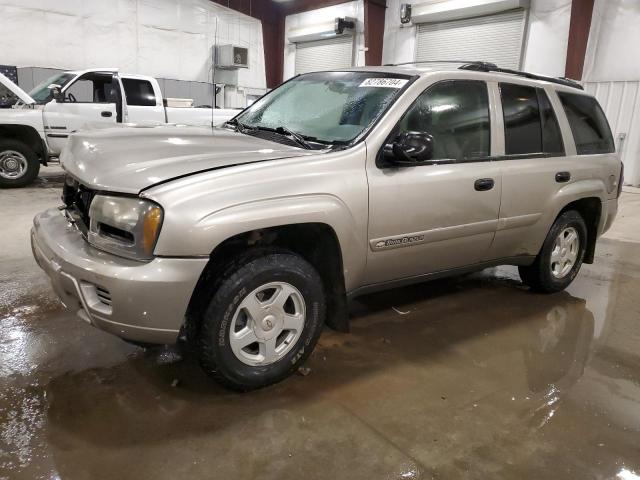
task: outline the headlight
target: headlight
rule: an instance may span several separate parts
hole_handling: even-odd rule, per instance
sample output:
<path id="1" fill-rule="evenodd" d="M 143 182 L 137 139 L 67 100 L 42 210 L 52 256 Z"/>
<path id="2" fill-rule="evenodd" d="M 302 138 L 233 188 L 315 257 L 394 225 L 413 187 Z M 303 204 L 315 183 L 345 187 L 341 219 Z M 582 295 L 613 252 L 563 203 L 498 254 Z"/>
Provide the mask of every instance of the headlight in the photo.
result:
<path id="1" fill-rule="evenodd" d="M 160 230 L 163 218 L 163 209 L 155 203 L 148 200 L 138 198 L 100 195 L 96 195 L 92 200 L 89 212 L 90 223 L 87 241 L 96 247 L 114 254 L 137 260 L 148 260 L 153 258 L 153 253 Z"/>

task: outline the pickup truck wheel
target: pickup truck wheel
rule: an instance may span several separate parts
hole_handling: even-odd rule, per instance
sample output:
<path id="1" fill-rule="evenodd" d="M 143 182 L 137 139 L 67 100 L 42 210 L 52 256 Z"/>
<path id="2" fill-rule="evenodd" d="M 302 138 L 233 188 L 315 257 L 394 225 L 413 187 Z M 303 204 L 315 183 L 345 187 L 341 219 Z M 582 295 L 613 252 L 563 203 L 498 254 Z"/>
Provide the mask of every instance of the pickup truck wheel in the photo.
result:
<path id="1" fill-rule="evenodd" d="M 227 271 L 202 316 L 196 338 L 199 361 L 205 371 L 223 385 L 236 390 L 247 391 L 266 386 L 282 380 L 297 370 L 315 347 L 323 326 L 325 313 L 325 294 L 320 276 L 308 262 L 298 255 L 288 252 L 266 251 L 264 255 L 240 260 Z"/>
<path id="2" fill-rule="evenodd" d="M 38 175 L 40 168 L 40 163 L 36 154 L 30 147 L 19 141 L 8 139 L 2 139 L 0 142 L 0 188 L 14 188 L 23 187 L 31 183 Z"/>
<path id="3" fill-rule="evenodd" d="M 553 293 L 563 290 L 573 281 L 581 266 L 585 254 L 587 239 L 587 229 L 583 217 L 576 211 L 567 211 L 558 217 L 549 232 L 540 252 L 531 266 L 522 266 L 518 268 L 522 281 L 536 291 L 546 293 Z"/>

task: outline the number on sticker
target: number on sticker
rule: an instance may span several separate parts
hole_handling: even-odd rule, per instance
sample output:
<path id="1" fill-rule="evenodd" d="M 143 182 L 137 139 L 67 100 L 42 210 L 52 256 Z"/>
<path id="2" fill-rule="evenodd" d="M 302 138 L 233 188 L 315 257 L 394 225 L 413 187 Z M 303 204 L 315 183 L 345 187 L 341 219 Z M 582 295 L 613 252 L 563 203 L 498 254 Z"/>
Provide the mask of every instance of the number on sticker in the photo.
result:
<path id="1" fill-rule="evenodd" d="M 403 87 L 408 81 L 407 79 L 391 78 L 368 78 L 363 81 L 358 87 L 373 87 L 392 88 L 399 89 Z"/>

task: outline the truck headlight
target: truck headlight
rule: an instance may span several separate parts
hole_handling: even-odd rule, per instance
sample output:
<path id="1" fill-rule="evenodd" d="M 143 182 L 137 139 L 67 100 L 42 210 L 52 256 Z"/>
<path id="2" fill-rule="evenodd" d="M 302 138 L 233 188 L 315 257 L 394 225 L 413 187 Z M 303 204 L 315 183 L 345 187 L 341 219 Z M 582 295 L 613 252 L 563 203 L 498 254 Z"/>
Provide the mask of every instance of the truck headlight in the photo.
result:
<path id="1" fill-rule="evenodd" d="M 88 234 L 88 241 L 96 247 L 117 255 L 137 260 L 149 260 L 153 258 L 153 253 L 163 220 L 163 210 L 158 204 L 145 199 L 130 197 L 96 195 L 93 199 L 89 210 L 90 224 Z"/>

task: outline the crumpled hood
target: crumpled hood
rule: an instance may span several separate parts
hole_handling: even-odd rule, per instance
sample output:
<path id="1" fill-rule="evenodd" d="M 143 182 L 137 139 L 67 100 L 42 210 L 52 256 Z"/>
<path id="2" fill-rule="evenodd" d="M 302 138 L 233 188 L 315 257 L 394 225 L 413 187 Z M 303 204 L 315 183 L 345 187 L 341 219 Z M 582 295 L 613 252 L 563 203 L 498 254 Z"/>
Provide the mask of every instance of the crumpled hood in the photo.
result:
<path id="1" fill-rule="evenodd" d="M 95 189 L 126 193 L 137 193 L 150 186 L 175 178 L 203 171 L 247 163 L 306 155 L 311 152 L 304 149 L 283 145 L 229 130 L 205 127 L 163 126 L 85 130 L 71 135 L 68 146 L 60 155 L 63 169 L 83 183 Z"/>

